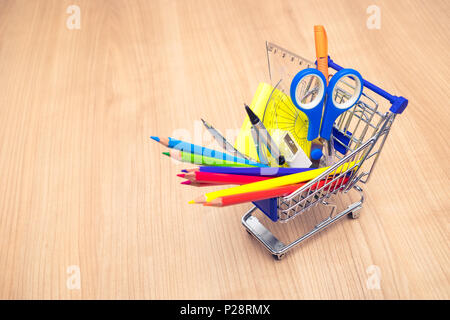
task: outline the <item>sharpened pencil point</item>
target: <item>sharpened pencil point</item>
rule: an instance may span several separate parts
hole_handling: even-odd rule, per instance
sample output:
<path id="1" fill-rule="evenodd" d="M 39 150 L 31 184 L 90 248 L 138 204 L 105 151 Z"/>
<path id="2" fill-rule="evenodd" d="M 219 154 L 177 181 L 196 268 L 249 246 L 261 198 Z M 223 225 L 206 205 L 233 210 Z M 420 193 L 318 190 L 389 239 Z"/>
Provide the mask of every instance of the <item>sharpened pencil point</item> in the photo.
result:
<path id="1" fill-rule="evenodd" d="M 186 181 L 181 182 L 181 184 L 186 185 L 190 185 L 191 183 L 192 182 L 188 180 Z"/>
<path id="2" fill-rule="evenodd" d="M 184 178 L 185 176 L 185 174 L 177 174 L 177 178 L 178 177 Z"/>
<path id="3" fill-rule="evenodd" d="M 182 170 L 181 171 L 181 172 L 186 173 L 190 172 L 189 171 L 185 169 L 184 169 Z"/>
<path id="4" fill-rule="evenodd" d="M 207 129 L 211 129 L 212 128 L 210 124 L 209 126 L 209 122 L 208 124 L 204 119 L 201 119 L 202 122 Z"/>
<path id="5" fill-rule="evenodd" d="M 156 140 L 154 141 L 160 142 L 160 138 L 156 136 L 151 136 L 151 139 Z"/>
<path id="6" fill-rule="evenodd" d="M 203 203 L 207 202 L 207 200 L 205 196 L 201 196 L 193 200 L 195 203 L 203 204 Z"/>
<path id="7" fill-rule="evenodd" d="M 168 152 L 162 152 L 162 154 L 170 157 L 170 153 Z"/>
<path id="8" fill-rule="evenodd" d="M 189 204 L 193 204 L 197 203 L 193 200 L 192 200 L 187 203 Z"/>
<path id="9" fill-rule="evenodd" d="M 217 207 L 221 207 L 223 202 L 221 198 L 218 198 L 214 199 L 208 202 L 204 203 L 204 205 L 212 206 Z"/>
<path id="10" fill-rule="evenodd" d="M 254 126 L 256 124 L 261 121 L 259 119 L 256 115 L 250 108 L 248 105 L 244 104 L 245 106 L 246 111 L 249 117 L 250 121 Z"/>

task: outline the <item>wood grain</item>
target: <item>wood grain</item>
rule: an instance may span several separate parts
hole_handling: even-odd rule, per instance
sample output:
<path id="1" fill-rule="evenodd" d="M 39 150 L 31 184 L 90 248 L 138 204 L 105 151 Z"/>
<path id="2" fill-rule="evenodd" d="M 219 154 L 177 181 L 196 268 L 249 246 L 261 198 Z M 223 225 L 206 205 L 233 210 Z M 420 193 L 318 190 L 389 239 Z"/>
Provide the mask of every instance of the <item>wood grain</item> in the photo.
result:
<path id="1" fill-rule="evenodd" d="M 449 115 L 447 102 L 450 90 L 448 1 L 195 1 L 86 1 L 5 1 L 0 1 L 0 225 L 0 299 L 203 299 L 399 299 L 450 299 L 449 250 Z M 363 76 L 391 92 L 408 98 L 411 102 L 404 114 L 398 116 L 372 179 L 365 187 L 366 201 L 359 220 L 343 220 L 295 250 L 282 261 L 276 261 L 242 229 L 240 219 L 250 205 L 218 209 L 187 205 L 187 201 L 201 193 L 199 189 L 180 186 L 175 174 L 182 167 L 159 155 L 163 148 L 149 140 L 150 135 L 170 136 L 176 130 L 186 130 L 195 138 L 201 116 L 222 131 L 239 127 L 244 116 L 241 102 L 250 101 L 259 82 L 268 80 L 265 41 L 269 40 L 314 60 L 313 24 L 324 24 L 328 33 L 330 54 L 343 65 L 357 68 Z M 375 2 L 381 9 L 381 30 L 368 30 L 366 8 Z M 81 8 L 81 30 L 67 29 L 67 6 L 74 4 Z M 282 235 L 292 239 L 307 222 L 296 220 L 290 224 L 270 226 Z M 68 267 L 74 265 L 81 269 L 81 289 L 67 288 Z M 379 266 L 381 273 L 380 289 L 367 289 L 371 265 Z"/>

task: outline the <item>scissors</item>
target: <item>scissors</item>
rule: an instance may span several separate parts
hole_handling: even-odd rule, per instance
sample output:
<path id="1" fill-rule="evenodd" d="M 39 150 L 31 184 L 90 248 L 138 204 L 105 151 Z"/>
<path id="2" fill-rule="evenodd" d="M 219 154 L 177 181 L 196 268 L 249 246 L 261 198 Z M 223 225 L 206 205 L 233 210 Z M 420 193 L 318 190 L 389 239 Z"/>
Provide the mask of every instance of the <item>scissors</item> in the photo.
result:
<path id="1" fill-rule="evenodd" d="M 297 73 L 291 82 L 290 91 L 291 100 L 296 107 L 307 115 L 309 122 L 307 140 L 311 141 L 315 139 L 319 136 L 329 141 L 334 121 L 344 112 L 354 106 L 361 96 L 363 87 L 363 80 L 359 72 L 353 69 L 342 69 L 335 74 L 331 79 L 328 85 L 325 77 L 320 70 L 312 68 L 307 68 Z M 322 113 L 325 102 L 325 108 L 323 114 Z"/>

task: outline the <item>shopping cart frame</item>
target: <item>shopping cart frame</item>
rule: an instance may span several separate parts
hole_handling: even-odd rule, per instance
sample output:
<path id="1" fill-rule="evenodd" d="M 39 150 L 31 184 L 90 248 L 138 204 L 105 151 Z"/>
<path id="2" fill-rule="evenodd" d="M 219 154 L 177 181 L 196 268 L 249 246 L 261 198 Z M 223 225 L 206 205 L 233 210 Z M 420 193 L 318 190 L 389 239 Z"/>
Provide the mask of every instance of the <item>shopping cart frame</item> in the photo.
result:
<path id="1" fill-rule="evenodd" d="M 342 141 L 333 136 L 333 142 L 343 145 L 347 152 L 341 156 L 336 152 L 336 162 L 327 170 L 317 177 L 287 196 L 277 198 L 277 222 L 287 222 L 300 215 L 307 212 L 314 212 L 313 207 L 318 206 L 330 207 L 330 214 L 307 232 L 301 235 L 295 240 L 286 244 L 278 239 L 267 227 L 262 224 L 254 214 L 257 210 L 256 206 L 252 207 L 242 218 L 242 223 L 248 233 L 255 237 L 277 260 L 282 259 L 287 252 L 309 238 L 328 227 L 345 216 L 355 219 L 359 217 L 359 210 L 363 207 L 364 195 L 362 185 L 368 182 L 397 114 L 403 113 L 409 101 L 403 97 L 399 97 L 392 95 L 364 79 L 364 89 L 361 98 L 355 106 L 343 114 L 335 121 L 334 128 L 342 137 L 346 137 L 350 144 L 344 145 Z M 350 204 L 342 212 L 336 213 L 337 205 L 333 199 L 353 190 L 359 194 L 359 200 Z M 389 111 L 383 113 L 379 109 L 380 105 L 373 95 L 382 98 L 390 104 Z M 338 72 L 343 68 L 328 57 L 328 67 Z M 292 55 L 303 60 L 305 66 L 312 65 L 313 63 L 301 57 L 288 52 Z M 267 42 L 268 49 L 276 49 L 280 47 Z M 317 187 L 318 181 L 326 181 L 321 187 Z"/>

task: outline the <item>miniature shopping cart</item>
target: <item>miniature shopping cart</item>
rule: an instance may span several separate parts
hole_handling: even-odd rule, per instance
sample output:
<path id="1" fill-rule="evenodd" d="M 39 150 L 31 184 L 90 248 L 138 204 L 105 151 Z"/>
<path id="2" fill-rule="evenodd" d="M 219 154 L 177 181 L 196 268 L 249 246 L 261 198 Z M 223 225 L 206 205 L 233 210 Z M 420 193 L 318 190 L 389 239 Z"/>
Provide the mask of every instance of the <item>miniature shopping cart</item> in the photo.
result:
<path id="1" fill-rule="evenodd" d="M 364 89 L 359 101 L 352 108 L 340 115 L 334 124 L 332 137 L 330 141 L 339 152 L 334 153 L 334 164 L 320 175 L 307 183 L 288 196 L 254 202 L 255 206 L 242 217 L 242 223 L 248 232 L 261 242 L 268 251 L 277 259 L 281 259 L 287 251 L 324 229 L 343 217 L 358 218 L 364 199 L 362 185 L 368 182 L 391 128 L 396 116 L 404 111 L 408 103 L 406 98 L 394 96 L 369 82 L 364 80 Z M 270 79 L 274 87 L 286 93 L 289 85 L 295 73 L 306 68 L 314 68 L 315 64 L 272 43 L 266 43 L 267 49 Z M 309 214 L 315 214 L 324 208 L 329 208 L 330 212 L 309 230 L 290 243 L 286 244 L 279 240 L 255 215 L 258 209 L 274 222 L 287 222 L 298 216 Z M 341 211 L 336 210 L 338 199 L 341 205 L 345 195 L 350 192 L 356 192 L 359 200 L 355 202 L 349 201 L 350 197 L 346 197 L 346 207 Z M 330 74 L 343 68 L 329 59 L 328 63 Z M 338 93 L 343 100 L 349 95 L 344 89 Z"/>

